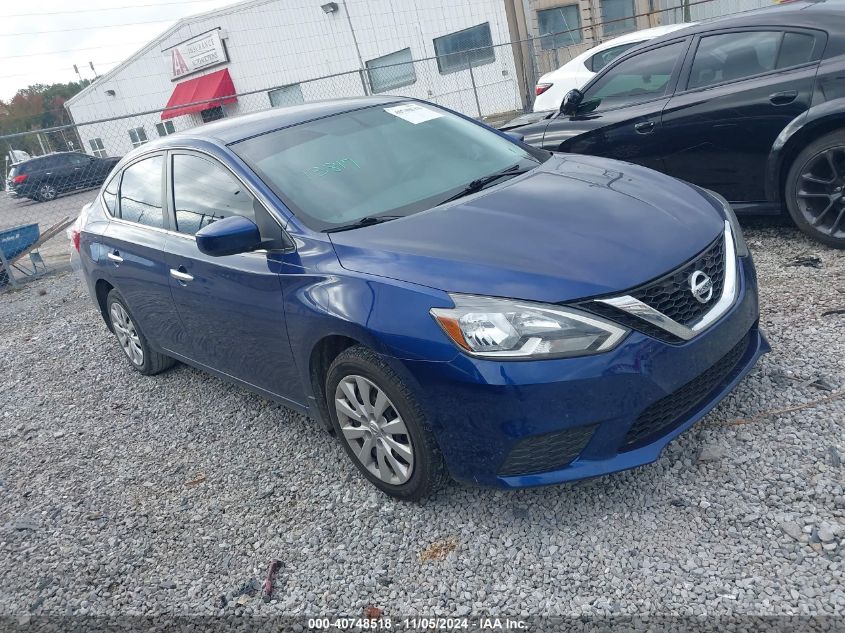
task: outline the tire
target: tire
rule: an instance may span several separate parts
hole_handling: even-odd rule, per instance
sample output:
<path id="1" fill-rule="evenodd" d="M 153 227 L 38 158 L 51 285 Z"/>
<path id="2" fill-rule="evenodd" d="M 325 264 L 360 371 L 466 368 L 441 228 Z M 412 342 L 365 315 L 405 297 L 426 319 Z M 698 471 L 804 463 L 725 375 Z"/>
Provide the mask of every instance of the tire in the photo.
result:
<path id="1" fill-rule="evenodd" d="M 845 130 L 839 130 L 818 138 L 799 153 L 790 167 L 785 184 L 785 196 L 789 214 L 799 229 L 814 239 L 834 248 L 845 248 Z"/>
<path id="2" fill-rule="evenodd" d="M 350 459 L 371 483 L 390 496 L 407 501 L 418 501 L 434 493 L 447 479 L 445 464 L 422 410 L 411 391 L 390 367 L 373 352 L 361 345 L 344 350 L 332 363 L 327 373 L 326 384 L 327 407 L 337 436 Z M 364 461 L 359 456 L 368 440 L 371 448 Z M 369 393 L 369 419 L 362 412 L 366 413 L 363 394 Z M 381 394 L 385 396 L 386 404 L 379 400 Z M 339 399 L 345 400 L 345 407 L 338 404 Z M 381 414 L 376 409 L 383 407 Z"/>
<path id="3" fill-rule="evenodd" d="M 58 194 L 57 190 L 54 185 L 48 183 L 44 183 L 38 187 L 36 195 L 36 199 L 41 202 L 44 202 L 54 200 Z"/>
<path id="4" fill-rule="evenodd" d="M 116 289 L 112 289 L 109 293 L 106 300 L 106 309 L 112 330 L 122 350 L 125 354 L 133 369 L 144 375 L 155 375 L 175 365 L 175 360 L 151 349 L 145 337 L 137 325 L 125 301 Z"/>

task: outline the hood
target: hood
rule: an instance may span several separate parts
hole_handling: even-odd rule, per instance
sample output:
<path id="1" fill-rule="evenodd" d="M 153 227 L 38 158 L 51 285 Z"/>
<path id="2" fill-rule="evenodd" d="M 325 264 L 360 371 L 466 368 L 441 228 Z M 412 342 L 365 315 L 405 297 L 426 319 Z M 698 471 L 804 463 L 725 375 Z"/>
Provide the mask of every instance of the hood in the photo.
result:
<path id="1" fill-rule="evenodd" d="M 660 276 L 686 262 L 709 245 L 724 228 L 724 220 L 714 203 L 685 183 L 642 167 L 607 159 L 573 155 L 556 155 L 529 173 L 453 203 L 383 224 L 330 234 L 341 265 L 346 269 L 415 283 L 447 291 L 551 302 L 569 301 L 628 289 Z"/>

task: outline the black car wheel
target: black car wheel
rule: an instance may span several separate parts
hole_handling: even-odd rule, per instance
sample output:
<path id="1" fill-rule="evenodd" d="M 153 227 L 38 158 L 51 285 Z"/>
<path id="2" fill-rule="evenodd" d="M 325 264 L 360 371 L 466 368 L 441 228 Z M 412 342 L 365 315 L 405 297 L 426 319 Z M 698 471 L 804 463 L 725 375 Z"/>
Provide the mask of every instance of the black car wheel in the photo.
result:
<path id="1" fill-rule="evenodd" d="M 804 232 L 820 242 L 836 248 L 845 248 L 845 131 L 837 131 L 819 138 L 806 147 L 795 159 L 788 173 L 786 184 L 786 200 L 789 212 L 796 225 Z"/>
<path id="2" fill-rule="evenodd" d="M 153 375 L 162 372 L 175 364 L 175 360 L 151 349 L 145 337 L 136 323 L 119 291 L 113 289 L 109 293 L 106 300 L 107 312 L 112 330 L 126 356 L 135 370 L 145 375 Z"/>
<path id="3" fill-rule="evenodd" d="M 412 393 L 391 368 L 374 353 L 361 345 L 342 351 L 330 366 L 326 382 L 326 399 L 332 423 L 345 451 L 365 477 L 378 488 L 389 495 L 403 500 L 418 501 L 435 491 L 446 478 L 446 470 L 438 447 L 429 429 L 423 412 Z"/>
<path id="4" fill-rule="evenodd" d="M 57 195 L 57 191 L 55 187 L 51 184 L 45 183 L 38 187 L 36 199 L 43 202 L 49 201 L 55 199 Z"/>

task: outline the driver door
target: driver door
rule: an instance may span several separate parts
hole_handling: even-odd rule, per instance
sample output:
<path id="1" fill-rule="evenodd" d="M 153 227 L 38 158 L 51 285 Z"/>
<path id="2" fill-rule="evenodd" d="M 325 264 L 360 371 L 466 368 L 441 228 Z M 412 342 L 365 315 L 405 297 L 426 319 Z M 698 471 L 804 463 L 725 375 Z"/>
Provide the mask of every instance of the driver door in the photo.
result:
<path id="1" fill-rule="evenodd" d="M 294 362 L 286 327 L 281 277 L 283 266 L 283 248 L 273 248 L 285 243 L 281 226 L 251 194 L 245 185 L 226 168 L 211 157 L 186 151 L 172 151 L 168 158 L 168 182 L 170 217 L 175 230 L 168 235 L 166 246 L 171 294 L 185 334 L 183 339 L 174 343 L 177 354 L 276 396 L 300 402 L 302 390 Z M 198 230 L 217 220 L 238 214 L 255 222 L 269 246 L 265 249 L 234 255 L 215 257 L 199 252 L 194 236 Z"/>
<path id="2" fill-rule="evenodd" d="M 607 157 L 632 162 L 659 170 L 663 169 L 662 151 L 661 114 L 674 90 L 683 60 L 689 45 L 689 37 L 646 50 L 611 65 L 584 89 L 584 97 L 575 114 L 570 116 L 561 114 L 547 129 L 543 144 L 545 148 Z M 573 137 L 573 128 L 587 130 Z"/>

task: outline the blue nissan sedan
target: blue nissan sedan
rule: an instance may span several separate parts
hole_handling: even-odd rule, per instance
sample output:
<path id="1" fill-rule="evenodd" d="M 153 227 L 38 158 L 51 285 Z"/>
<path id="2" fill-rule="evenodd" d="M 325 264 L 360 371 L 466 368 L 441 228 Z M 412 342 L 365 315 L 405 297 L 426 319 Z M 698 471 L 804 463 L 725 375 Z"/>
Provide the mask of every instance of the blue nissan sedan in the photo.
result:
<path id="1" fill-rule="evenodd" d="M 364 477 L 388 495 L 416 501 L 430 493 L 447 477 L 477 484 L 507 487 L 543 485 L 601 475 L 652 462 L 667 443 L 692 425 L 724 398 L 769 348 L 759 328 L 755 269 L 730 205 L 718 195 L 638 166 L 603 158 L 547 153 L 434 104 L 409 99 L 375 97 L 308 104 L 225 120 L 141 146 L 123 158 L 78 220 L 73 237 L 91 294 L 134 370 L 152 376 L 181 361 L 236 383 L 315 418 L 335 435 Z"/>

